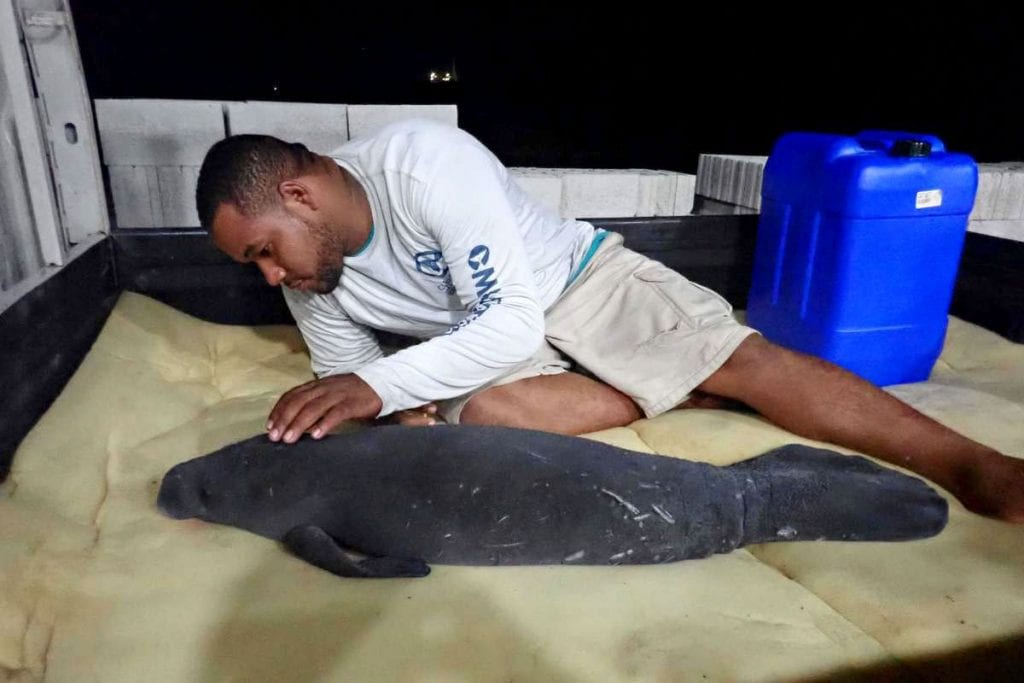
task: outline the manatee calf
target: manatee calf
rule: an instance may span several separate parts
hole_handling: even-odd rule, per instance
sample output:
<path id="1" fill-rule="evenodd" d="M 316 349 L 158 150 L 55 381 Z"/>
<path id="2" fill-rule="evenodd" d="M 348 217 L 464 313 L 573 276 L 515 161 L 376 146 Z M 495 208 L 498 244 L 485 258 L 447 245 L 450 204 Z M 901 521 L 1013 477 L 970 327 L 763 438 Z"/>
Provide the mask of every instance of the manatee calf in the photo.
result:
<path id="1" fill-rule="evenodd" d="M 804 540 L 888 541 L 924 538 L 941 532 L 947 520 L 947 502 L 921 480 L 879 466 L 864 458 L 792 444 L 725 468 L 632 451 L 581 438 L 510 428 L 462 425 L 426 427 L 381 427 L 288 445 L 257 436 L 173 467 L 164 477 L 157 501 L 160 509 L 173 518 L 194 518 L 237 527 L 283 542 L 296 555 L 325 570 L 347 577 L 423 576 L 430 572 L 427 563 L 476 565 L 664 563 L 728 552 L 747 544 Z"/>

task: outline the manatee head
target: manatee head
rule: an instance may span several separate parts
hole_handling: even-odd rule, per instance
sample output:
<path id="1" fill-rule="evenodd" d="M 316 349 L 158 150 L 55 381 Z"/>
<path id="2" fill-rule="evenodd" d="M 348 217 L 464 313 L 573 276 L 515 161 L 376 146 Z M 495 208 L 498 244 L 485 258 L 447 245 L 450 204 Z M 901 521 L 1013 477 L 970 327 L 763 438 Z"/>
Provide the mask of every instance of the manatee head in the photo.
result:
<path id="1" fill-rule="evenodd" d="M 308 471 L 309 449 L 315 448 L 314 443 L 286 444 L 270 442 L 265 435 L 261 435 L 223 448 L 211 454 L 180 463 L 169 470 L 164 477 L 157 498 L 159 511 L 175 519 L 197 518 L 202 520 L 244 528 L 266 536 L 278 538 L 320 502 L 315 490 L 320 483 L 315 472 Z"/>

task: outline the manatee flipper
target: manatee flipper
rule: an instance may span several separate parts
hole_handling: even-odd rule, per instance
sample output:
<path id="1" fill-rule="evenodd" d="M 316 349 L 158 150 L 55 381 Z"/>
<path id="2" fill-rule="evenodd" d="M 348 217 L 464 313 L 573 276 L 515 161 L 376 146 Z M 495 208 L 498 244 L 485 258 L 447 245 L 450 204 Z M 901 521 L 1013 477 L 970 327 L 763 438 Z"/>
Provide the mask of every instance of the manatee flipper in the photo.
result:
<path id="1" fill-rule="evenodd" d="M 321 528 L 312 525 L 293 527 L 282 540 L 285 546 L 295 555 L 313 565 L 339 576 L 353 578 L 393 578 L 426 576 L 430 571 L 429 566 L 421 560 L 386 557 L 371 557 L 358 561 L 352 559 L 338 542 Z"/>
<path id="2" fill-rule="evenodd" d="M 936 535 L 946 526 L 949 506 L 944 498 L 922 480 L 876 464 L 866 458 L 795 444 L 790 444 L 727 468 L 738 478 L 745 506 L 743 544 L 798 540 L 890 541 L 920 539 Z"/>

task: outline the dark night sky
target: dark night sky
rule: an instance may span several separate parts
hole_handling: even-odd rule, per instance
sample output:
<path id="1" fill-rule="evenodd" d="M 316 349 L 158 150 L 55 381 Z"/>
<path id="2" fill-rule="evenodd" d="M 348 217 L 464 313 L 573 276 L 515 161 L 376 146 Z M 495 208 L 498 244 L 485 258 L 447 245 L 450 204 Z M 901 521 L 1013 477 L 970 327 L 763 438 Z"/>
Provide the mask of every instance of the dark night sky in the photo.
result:
<path id="1" fill-rule="evenodd" d="M 873 12 L 866 6 L 830 5 L 828 17 L 809 9 L 779 8 L 780 2 L 742 11 L 725 3 L 675 4 L 672 13 L 660 3 L 620 3 L 618 9 L 597 10 L 598 3 L 553 9 L 517 2 L 480 2 L 474 9 L 424 2 L 409 6 L 384 3 L 281 2 L 266 10 L 251 2 L 71 0 L 91 96 L 369 103 L 445 102 L 459 104 L 460 125 L 493 149 L 509 165 L 658 168 L 694 172 L 699 152 L 767 154 L 781 132 L 804 129 L 851 134 L 866 127 L 911 130 L 939 135 L 950 149 L 970 153 L 979 161 L 1024 159 L 1024 136 L 1021 132 L 1024 46 L 1012 17 L 981 7 L 942 13 L 935 2 Z M 431 84 L 425 79 L 430 68 L 446 68 L 456 64 L 458 84 Z"/>

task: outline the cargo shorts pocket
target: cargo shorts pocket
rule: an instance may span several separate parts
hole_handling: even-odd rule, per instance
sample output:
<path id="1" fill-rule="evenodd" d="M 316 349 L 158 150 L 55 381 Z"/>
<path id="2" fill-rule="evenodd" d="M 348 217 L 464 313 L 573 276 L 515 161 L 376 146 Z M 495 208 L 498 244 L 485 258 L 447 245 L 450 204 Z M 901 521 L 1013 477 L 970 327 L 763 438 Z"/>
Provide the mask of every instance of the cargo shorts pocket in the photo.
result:
<path id="1" fill-rule="evenodd" d="M 680 318 L 680 322 L 692 329 L 698 329 L 722 322 L 723 318 L 731 317 L 732 307 L 725 299 L 712 290 L 691 281 L 663 265 L 646 266 L 634 272 L 632 277 L 654 292 L 662 302 Z"/>

